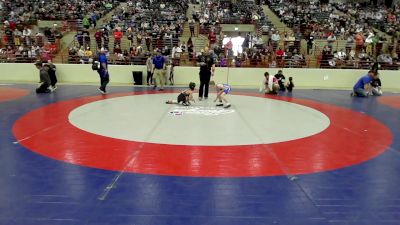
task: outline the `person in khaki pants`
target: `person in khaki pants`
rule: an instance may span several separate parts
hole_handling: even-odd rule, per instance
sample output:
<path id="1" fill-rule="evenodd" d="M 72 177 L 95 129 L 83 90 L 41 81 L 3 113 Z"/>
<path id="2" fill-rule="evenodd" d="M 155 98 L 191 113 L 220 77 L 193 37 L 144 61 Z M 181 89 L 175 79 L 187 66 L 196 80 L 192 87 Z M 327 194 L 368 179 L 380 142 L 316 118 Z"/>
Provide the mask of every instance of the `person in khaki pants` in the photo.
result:
<path id="1" fill-rule="evenodd" d="M 162 91 L 165 83 L 164 75 L 165 73 L 165 59 L 161 54 L 160 50 L 157 50 L 157 54 L 153 59 L 153 64 L 152 71 L 155 76 L 155 84 L 154 89 L 156 89 L 158 85 L 160 85 L 160 89 L 158 90 Z"/>

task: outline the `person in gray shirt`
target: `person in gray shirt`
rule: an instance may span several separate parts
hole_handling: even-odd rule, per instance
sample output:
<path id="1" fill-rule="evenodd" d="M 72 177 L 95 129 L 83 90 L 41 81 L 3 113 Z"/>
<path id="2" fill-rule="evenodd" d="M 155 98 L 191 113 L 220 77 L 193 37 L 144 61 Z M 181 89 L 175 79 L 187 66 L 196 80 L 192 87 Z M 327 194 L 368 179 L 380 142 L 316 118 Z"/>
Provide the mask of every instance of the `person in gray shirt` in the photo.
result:
<path id="1" fill-rule="evenodd" d="M 51 91 L 50 87 L 51 83 L 50 77 L 48 72 L 48 68 L 44 66 L 42 62 L 41 61 L 37 61 L 35 64 L 36 68 L 40 71 L 40 84 L 38 88 L 36 89 L 36 93 L 50 93 Z"/>

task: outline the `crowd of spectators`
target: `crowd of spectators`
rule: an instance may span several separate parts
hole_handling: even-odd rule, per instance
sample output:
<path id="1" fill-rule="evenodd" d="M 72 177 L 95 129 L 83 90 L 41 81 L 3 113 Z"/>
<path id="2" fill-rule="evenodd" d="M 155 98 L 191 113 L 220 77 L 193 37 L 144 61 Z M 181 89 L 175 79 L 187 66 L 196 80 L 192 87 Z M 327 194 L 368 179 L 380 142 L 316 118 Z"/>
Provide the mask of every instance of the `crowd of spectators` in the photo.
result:
<path id="1" fill-rule="evenodd" d="M 50 59 L 57 53 L 59 45 L 59 41 L 62 37 L 64 31 L 64 26 L 59 26 L 56 24 L 50 28 L 42 28 L 38 31 L 32 31 L 32 27 L 36 24 L 37 20 L 61 20 L 65 22 L 72 20 L 76 24 L 80 24 L 80 27 L 88 28 L 91 26 L 96 26 L 96 21 L 103 15 L 111 10 L 118 4 L 111 0 L 94 1 L 86 0 L 47 1 L 27 0 L 3 0 L 0 4 L 0 15 L 1 27 L 0 34 L 1 38 L 0 45 L 0 60 L 10 62 L 30 62 L 39 58 L 46 61 Z"/>
<path id="2" fill-rule="evenodd" d="M 195 36 L 194 27 L 196 22 L 200 24 L 200 29 L 206 28 L 210 52 L 219 66 L 236 66 L 303 67 L 307 66 L 307 54 L 316 53 L 320 67 L 361 68 L 376 61 L 389 65 L 398 65 L 399 44 L 394 41 L 387 50 L 383 51 L 383 44 L 386 40 L 373 30 L 380 18 L 386 18 L 388 23 L 384 26 L 396 36 L 399 9 L 397 5 L 390 9 L 379 9 L 368 11 L 362 11 L 364 6 L 357 5 L 347 10 L 353 5 L 344 3 L 323 4 L 319 1 L 274 0 L 266 1 L 284 23 L 292 27 L 294 32 L 279 32 L 272 27 L 260 6 L 251 1 L 234 2 L 222 0 L 217 1 L 201 0 L 200 5 L 194 11 L 192 19 L 186 18 L 188 0 L 178 2 L 155 0 L 129 0 L 126 6 L 116 10 L 111 19 L 105 20 L 102 27 L 96 29 L 95 33 L 88 31 L 91 26 L 96 27 L 96 10 L 88 6 L 82 17 L 82 29 L 78 29 L 75 39 L 75 45 L 69 49 L 69 63 L 90 63 L 98 50 L 104 48 L 116 63 L 127 64 L 143 64 L 150 55 L 157 49 L 170 59 L 171 64 L 178 65 L 182 60 L 193 61 L 200 52 L 195 52 L 192 38 L 185 42 L 178 41 L 183 31 L 184 23 L 188 22 L 191 36 Z M 6 20 L 1 52 L 3 59 L 12 60 L 19 57 L 49 57 L 57 51 L 55 40 L 62 35 L 56 27 L 34 35 L 13 20 Z M 226 41 L 226 35 L 218 29 L 220 23 L 241 23 L 256 24 L 256 32 L 240 35 L 243 40 L 240 52 L 233 52 L 232 40 Z M 327 45 L 318 50 L 314 45 L 314 39 L 326 39 Z M 115 3 L 104 1 L 94 3 L 89 1 L 78 5 L 91 4 L 95 7 Z M 303 38 L 307 40 L 307 51 L 301 49 L 300 43 Z M 346 40 L 346 46 L 339 46 L 334 43 L 339 39 Z M 13 18 L 21 14 L 15 9 L 9 15 Z M 25 6 L 21 0 L 13 4 Z M 79 11 L 83 8 L 75 7 Z M 69 16 L 76 14 L 70 12 Z"/>
<path id="3" fill-rule="evenodd" d="M 221 0 L 218 1 L 202 0 L 199 9 L 195 11 L 192 18 L 201 23 L 212 23 L 245 24 L 249 24 L 266 17 L 260 6 L 255 4 L 251 1 L 243 1 L 235 3 L 231 1 Z"/>
<path id="4" fill-rule="evenodd" d="M 348 3 L 321 3 L 321 1 L 301 1 L 291 0 L 287 1 L 277 0 L 271 0 L 267 2 L 271 8 L 281 20 L 296 32 L 295 39 L 306 39 L 307 43 L 307 55 L 315 52 L 314 40 L 319 39 L 326 39 L 327 45 L 320 49 L 319 61 L 322 68 L 326 67 L 330 68 L 334 67 L 363 68 L 376 61 L 388 66 L 398 67 L 398 55 L 400 51 L 398 41 L 400 35 L 399 16 L 399 6 L 394 4 L 392 8 L 382 7 L 374 7 L 363 4 L 350 2 Z M 381 30 L 394 37 L 394 39 L 388 39 L 374 30 L 374 28 Z M 338 40 L 346 40 L 345 46 L 340 46 Z M 390 47 L 383 49 L 384 43 Z"/>
<path id="5" fill-rule="evenodd" d="M 355 20 L 340 12 L 331 4 L 323 4 L 319 1 L 303 1 L 291 0 L 287 1 L 277 0 L 270 0 L 268 3 L 270 7 L 276 14 L 286 25 L 299 31 L 304 36 L 308 36 L 312 31 L 314 38 L 326 39 L 330 36 L 335 36 L 335 38 L 345 39 L 348 34 L 354 32 L 365 29 L 364 24 L 356 23 Z"/>
<path id="6" fill-rule="evenodd" d="M 364 38 L 362 33 L 360 32 L 355 35 L 355 41 L 353 37 L 354 36 L 349 36 L 347 42 L 346 47 L 333 51 L 329 45 L 324 46 L 320 59 L 320 64 L 321 68 L 353 68 L 368 69 L 373 63 L 377 62 L 381 65 L 383 69 L 398 69 L 400 65 L 399 57 L 400 49 L 399 43 L 395 49 L 395 42 L 388 43 L 387 50 L 383 50 L 383 43 L 385 40 L 372 32 L 370 32 L 367 38 Z M 355 48 L 351 48 L 355 44 Z"/>
<path id="7" fill-rule="evenodd" d="M 383 5 L 377 7 L 374 5 L 363 4 L 357 3 L 352 3 L 335 3 L 334 5 L 337 9 L 346 14 L 356 19 L 357 23 L 362 24 L 366 24 L 369 26 L 374 27 L 390 35 L 400 37 L 400 3 L 394 3 L 393 7 L 389 8 Z"/>
<path id="8" fill-rule="evenodd" d="M 305 2 L 294 0 L 285 1 L 279 0 L 270 0 L 268 3 L 273 11 L 280 17 L 282 21 L 290 27 L 298 27 L 305 36 L 313 31 L 315 38 L 326 39 L 330 36 L 333 35 L 339 39 L 346 39 L 349 35 L 370 30 L 374 27 L 393 36 L 400 29 L 398 16 L 400 11 L 399 7 L 396 3 L 392 8 L 369 6 L 358 3 L 351 2 L 347 3 L 333 3 L 323 4 L 319 1 L 309 1 Z"/>
<path id="9" fill-rule="evenodd" d="M 95 51 L 104 48 L 117 61 L 123 63 L 134 62 L 135 59 L 143 62 L 148 54 L 155 49 L 160 49 L 163 53 L 167 52 L 171 53 L 174 47 L 180 47 L 179 38 L 182 33 L 184 24 L 187 20 L 186 13 L 188 6 L 187 1 L 173 2 L 142 0 L 138 1 L 128 1 L 126 7 L 122 7 L 116 11 L 109 21 L 104 21 L 103 26 L 97 30 L 93 37 L 90 37 L 89 33 L 85 30 L 77 32 L 75 39 L 77 44 L 70 49 L 70 61 L 88 62 L 87 57 L 83 53 L 88 47 L 92 47 L 91 40 L 95 43 Z"/>
<path id="10" fill-rule="evenodd" d="M 192 16 L 194 21 L 199 22 L 201 30 L 206 30 L 208 31 L 210 26 L 214 26 L 218 27 L 218 24 L 256 24 L 263 32 L 267 32 L 274 28 L 273 27 L 271 22 L 268 19 L 263 10 L 261 6 L 254 3 L 254 1 L 245 1 L 235 2 L 223 0 L 215 1 L 203 0 L 199 2 L 201 6 L 194 11 Z M 216 29 L 215 32 L 219 32 Z"/>
<path id="11" fill-rule="evenodd" d="M 103 0 L 99 1 L 95 0 L 57 0 L 53 1 L 25 0 L 3 0 L 1 3 L 1 13 L 2 11 L 1 20 L 2 22 L 6 21 L 24 24 L 39 20 L 73 20 L 82 19 L 87 16 L 92 19 L 98 19 L 111 10 L 118 4 L 111 0 Z"/>
<path id="12" fill-rule="evenodd" d="M 57 53 L 59 45 L 59 41 L 62 36 L 60 29 L 56 25 L 51 28 L 45 28 L 35 32 L 32 31 L 29 26 L 11 26 L 6 23 L 4 27 L 4 31 L 0 44 L 0 62 L 32 62 L 39 58 L 43 60 L 51 60 L 53 56 Z"/>

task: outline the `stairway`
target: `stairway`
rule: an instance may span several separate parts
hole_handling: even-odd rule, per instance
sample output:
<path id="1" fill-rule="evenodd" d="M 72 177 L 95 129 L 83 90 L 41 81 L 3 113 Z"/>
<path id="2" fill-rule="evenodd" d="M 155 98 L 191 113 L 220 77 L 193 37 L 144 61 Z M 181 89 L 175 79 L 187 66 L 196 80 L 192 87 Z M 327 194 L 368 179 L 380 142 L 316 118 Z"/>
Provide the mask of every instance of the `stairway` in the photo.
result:
<path id="1" fill-rule="evenodd" d="M 57 54 L 52 60 L 56 63 L 67 63 L 68 50 L 71 47 L 75 44 L 75 36 L 77 31 L 75 29 L 64 34 L 62 40 L 61 38 L 61 43 L 63 43 L 60 50 Z M 118 10 L 116 9 L 120 9 L 125 6 L 126 6 L 126 3 L 122 3 L 119 5 L 100 19 L 97 22 L 97 27 L 94 29 L 89 30 L 91 41 L 90 48 L 92 49 L 93 53 L 96 53 L 97 45 L 95 41 L 94 36 L 95 33 L 97 28 L 102 27 L 105 20 L 109 20 L 113 14 Z M 110 46 L 114 43 L 113 41 L 113 37 L 110 37 Z M 124 44 L 125 46 L 125 42 L 120 44 Z"/>
<path id="2" fill-rule="evenodd" d="M 290 31 L 293 32 L 293 30 L 280 21 L 279 17 L 266 5 L 263 5 L 262 7 L 265 14 L 274 26 L 279 32 L 286 32 Z"/>

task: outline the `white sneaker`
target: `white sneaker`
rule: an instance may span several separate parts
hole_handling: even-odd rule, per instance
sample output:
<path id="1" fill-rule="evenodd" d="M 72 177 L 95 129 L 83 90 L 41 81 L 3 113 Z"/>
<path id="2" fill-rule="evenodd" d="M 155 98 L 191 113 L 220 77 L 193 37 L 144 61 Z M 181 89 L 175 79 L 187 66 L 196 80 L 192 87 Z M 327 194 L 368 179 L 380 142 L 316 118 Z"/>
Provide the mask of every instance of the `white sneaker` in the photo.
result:
<path id="1" fill-rule="evenodd" d="M 57 86 L 55 85 L 51 88 L 53 88 L 53 91 L 57 89 Z"/>
<path id="2" fill-rule="evenodd" d="M 197 100 L 202 101 L 202 97 L 198 97 L 200 98 Z"/>
<path id="3" fill-rule="evenodd" d="M 51 91 L 49 92 L 53 92 L 55 89 L 53 87 L 49 86 L 48 89 Z"/>
<path id="4" fill-rule="evenodd" d="M 232 105 L 229 103 L 225 105 L 224 108 L 228 108 Z"/>
<path id="5" fill-rule="evenodd" d="M 99 88 L 98 87 L 99 92 L 104 95 L 105 94 L 107 93 L 103 91 Z"/>

